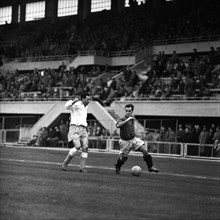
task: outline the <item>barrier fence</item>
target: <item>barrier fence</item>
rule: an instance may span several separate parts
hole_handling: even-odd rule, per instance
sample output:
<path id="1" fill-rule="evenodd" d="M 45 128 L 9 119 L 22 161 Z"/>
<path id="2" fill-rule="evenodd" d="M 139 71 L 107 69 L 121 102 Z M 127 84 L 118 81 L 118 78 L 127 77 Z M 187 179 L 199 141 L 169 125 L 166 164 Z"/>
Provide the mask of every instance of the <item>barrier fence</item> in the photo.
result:
<path id="1" fill-rule="evenodd" d="M 166 142 L 161 142 L 145 141 L 146 146 L 147 145 L 149 153 L 161 156 L 184 157 L 206 158 L 220 160 L 220 158 L 215 156 L 214 145 L 208 144 L 201 145 L 201 144 L 188 143 Z M 118 141 L 119 143 L 119 138 L 109 137 L 104 138 L 102 137 L 89 137 L 89 151 L 118 152 L 119 148 Z M 0 130 L 0 145 L 9 144 L 19 144 L 20 139 L 20 135 L 21 129 L 8 129 L 4 130 Z M 69 148 L 67 143 L 62 143 L 61 147 Z M 139 152 L 130 152 L 133 154 L 139 154 Z M 25 143 L 23 141 L 23 146 Z"/>

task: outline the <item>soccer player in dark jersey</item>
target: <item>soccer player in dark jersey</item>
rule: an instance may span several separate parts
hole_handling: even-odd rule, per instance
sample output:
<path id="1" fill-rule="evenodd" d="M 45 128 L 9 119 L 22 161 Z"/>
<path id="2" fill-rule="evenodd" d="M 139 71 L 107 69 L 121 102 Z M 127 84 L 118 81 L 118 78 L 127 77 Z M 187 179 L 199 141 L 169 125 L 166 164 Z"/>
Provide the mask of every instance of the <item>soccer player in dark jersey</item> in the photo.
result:
<path id="1" fill-rule="evenodd" d="M 149 172 L 154 172 L 158 173 L 160 169 L 153 167 L 152 156 L 148 153 L 147 148 L 144 141 L 143 141 L 139 138 L 135 136 L 134 118 L 133 114 L 134 106 L 133 104 L 126 104 L 125 106 L 125 110 L 126 114 L 117 121 L 116 126 L 116 127 L 120 129 L 120 135 L 119 146 L 120 150 L 119 153 L 119 157 L 115 165 L 115 172 L 120 175 L 120 171 L 121 167 L 125 162 L 128 158 L 129 151 L 130 152 L 133 148 L 133 150 L 141 152 L 146 163 L 148 168 Z"/>

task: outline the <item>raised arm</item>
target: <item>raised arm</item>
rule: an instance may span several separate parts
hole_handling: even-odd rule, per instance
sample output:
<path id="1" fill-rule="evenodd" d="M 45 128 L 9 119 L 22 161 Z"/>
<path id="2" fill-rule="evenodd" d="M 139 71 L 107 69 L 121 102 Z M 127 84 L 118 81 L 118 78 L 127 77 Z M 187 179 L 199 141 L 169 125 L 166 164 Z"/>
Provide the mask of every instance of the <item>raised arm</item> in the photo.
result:
<path id="1" fill-rule="evenodd" d="M 126 120 L 122 121 L 119 120 L 116 124 L 116 127 L 119 128 L 125 124 L 129 121 L 134 119 L 134 118 L 132 115 L 130 118 L 129 116 Z"/>
<path id="2" fill-rule="evenodd" d="M 72 106 L 78 101 L 80 100 L 77 98 L 73 99 L 75 100 L 70 100 L 66 102 L 65 107 L 66 110 L 71 110 Z"/>

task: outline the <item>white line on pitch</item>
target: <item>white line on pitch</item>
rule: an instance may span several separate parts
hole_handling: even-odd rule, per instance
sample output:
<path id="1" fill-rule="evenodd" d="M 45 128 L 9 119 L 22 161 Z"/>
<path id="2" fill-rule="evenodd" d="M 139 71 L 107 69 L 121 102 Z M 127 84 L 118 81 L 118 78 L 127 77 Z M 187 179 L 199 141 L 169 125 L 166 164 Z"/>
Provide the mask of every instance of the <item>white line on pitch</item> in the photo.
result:
<path id="1" fill-rule="evenodd" d="M 172 176 L 188 178 L 203 179 L 211 180 L 215 180 L 220 181 L 220 178 L 218 177 L 211 177 L 195 175 L 179 174 L 173 173 L 161 172 L 154 175 L 163 175 Z M 57 165 L 61 166 L 62 163 L 53 162 L 43 161 L 24 160 L 12 159 L 8 159 L 0 158 L 0 161 L 16 162 L 27 163 L 45 164 Z M 112 167 L 96 166 L 87 166 L 87 168 L 103 169 L 106 170 L 113 170 L 116 169 Z M 69 164 L 69 166 L 78 167 L 79 167 L 79 165 Z M 123 169 L 123 171 L 128 172 L 130 172 L 131 171 L 127 169 Z M 145 173 L 149 173 L 150 172 L 144 171 L 141 172 Z"/>
<path id="2" fill-rule="evenodd" d="M 167 159 L 167 158 L 171 159 L 184 160 L 189 160 L 211 162 L 215 162 L 220 163 L 220 160 L 217 158 L 203 158 L 185 157 L 185 158 L 178 156 L 174 156 L 167 154 L 163 154 L 163 155 L 151 153 L 152 156 L 155 157 L 163 159 Z M 69 151 L 70 149 L 71 148 L 50 147 L 46 147 L 28 146 L 23 146 L 9 145 L 4 146 L 10 148 L 15 148 L 32 149 L 42 150 L 55 151 Z M 89 152 L 92 153 L 109 154 L 118 154 L 118 152 L 117 150 L 108 152 L 110 151 L 108 151 L 95 149 L 89 149 Z M 141 156 L 143 155 L 139 152 L 130 151 L 130 155 L 135 156 Z"/>

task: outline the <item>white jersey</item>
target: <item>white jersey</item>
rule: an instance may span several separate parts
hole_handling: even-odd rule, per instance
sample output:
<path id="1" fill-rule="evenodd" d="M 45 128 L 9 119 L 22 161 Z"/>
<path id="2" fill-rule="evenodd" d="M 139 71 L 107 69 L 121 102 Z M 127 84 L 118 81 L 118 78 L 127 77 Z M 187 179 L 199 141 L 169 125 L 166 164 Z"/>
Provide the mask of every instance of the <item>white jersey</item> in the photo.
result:
<path id="1" fill-rule="evenodd" d="M 70 110 L 71 112 L 71 118 L 70 125 L 77 125 L 77 126 L 81 125 L 87 127 L 87 112 L 88 106 L 86 106 L 81 102 L 83 101 L 78 101 L 73 104 L 73 102 L 74 101 L 70 100 L 66 102 L 65 106 L 66 110 Z"/>

